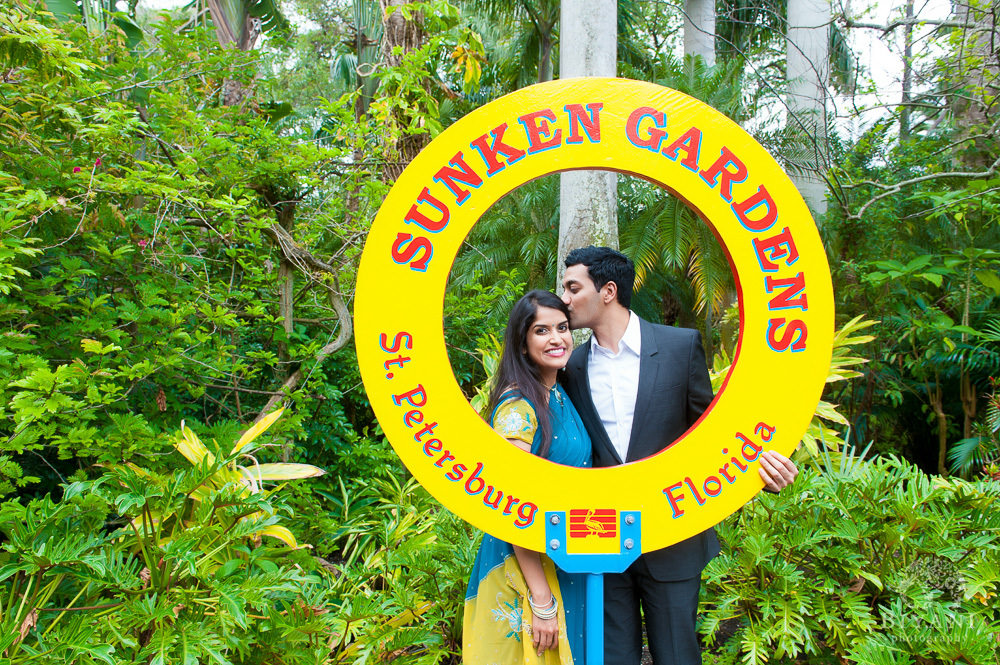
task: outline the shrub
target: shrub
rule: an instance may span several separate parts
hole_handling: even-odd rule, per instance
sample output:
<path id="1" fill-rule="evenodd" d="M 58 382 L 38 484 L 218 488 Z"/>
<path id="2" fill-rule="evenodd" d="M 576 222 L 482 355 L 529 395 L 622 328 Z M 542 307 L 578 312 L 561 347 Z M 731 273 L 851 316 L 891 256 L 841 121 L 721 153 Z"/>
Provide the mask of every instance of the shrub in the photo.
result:
<path id="1" fill-rule="evenodd" d="M 320 576 L 303 571 L 288 546 L 296 543 L 289 530 L 278 522 L 291 511 L 278 495 L 261 487 L 261 480 L 317 475 L 321 470 L 305 465 L 273 464 L 237 465 L 253 458 L 255 438 L 278 417 L 277 411 L 246 432 L 229 454 L 212 455 L 190 430 L 183 427 L 174 444 L 194 466 L 161 474 L 131 464 L 107 468 L 101 478 L 66 485 L 61 502 L 48 496 L 25 503 L 7 501 L 0 510 L 0 530 L 6 535 L 0 560 L 0 643 L 5 665 L 25 662 L 122 663 L 301 663 L 322 661 L 327 656 L 335 629 L 327 586 Z"/>
<path id="2" fill-rule="evenodd" d="M 998 586 L 1000 582 L 1000 483 L 929 477 L 908 462 L 893 457 L 879 458 L 869 462 L 845 453 L 834 463 L 828 456 L 820 469 L 805 469 L 794 483 L 777 495 L 763 494 L 718 527 L 724 552 L 706 568 L 700 631 L 714 649 L 750 664 L 766 663 L 771 656 L 796 658 L 830 649 L 848 662 L 876 665 L 939 662 L 977 664 L 998 663 Z M 716 636 L 723 622 L 736 622 L 735 633 L 724 642 Z"/>

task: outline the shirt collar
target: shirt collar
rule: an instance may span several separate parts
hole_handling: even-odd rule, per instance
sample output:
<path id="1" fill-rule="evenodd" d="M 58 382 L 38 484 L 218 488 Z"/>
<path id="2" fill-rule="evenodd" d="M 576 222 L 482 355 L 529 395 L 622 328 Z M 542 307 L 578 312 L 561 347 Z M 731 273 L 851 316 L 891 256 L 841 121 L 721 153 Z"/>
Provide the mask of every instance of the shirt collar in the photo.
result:
<path id="1" fill-rule="evenodd" d="M 641 353 L 641 332 L 640 328 L 639 317 L 630 310 L 629 322 L 622 337 L 618 343 L 620 355 L 626 349 L 638 357 Z M 599 351 L 610 356 L 619 354 L 612 354 L 610 350 L 601 346 L 598 342 L 596 336 L 591 336 L 591 352 Z"/>

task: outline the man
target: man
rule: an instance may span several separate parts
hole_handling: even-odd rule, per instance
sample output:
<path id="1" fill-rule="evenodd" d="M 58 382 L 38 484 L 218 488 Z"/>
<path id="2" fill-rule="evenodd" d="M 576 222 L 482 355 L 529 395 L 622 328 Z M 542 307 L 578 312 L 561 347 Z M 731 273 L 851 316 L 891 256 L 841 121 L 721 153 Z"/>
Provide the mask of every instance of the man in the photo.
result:
<path id="1" fill-rule="evenodd" d="M 655 325 L 641 319 L 629 310 L 634 278 L 633 262 L 619 252 L 602 246 L 573 250 L 566 258 L 563 301 L 569 306 L 571 328 L 592 328 L 592 339 L 575 350 L 566 368 L 566 389 L 592 438 L 594 467 L 612 466 L 645 458 L 665 449 L 695 423 L 714 398 L 698 331 Z M 641 608 L 652 658 L 655 665 L 696 665 L 702 663 L 695 627 L 701 569 L 720 551 L 713 528 L 669 547 L 644 554 L 623 574 L 605 575 L 605 665 L 639 665 L 642 647 Z M 788 459 L 772 450 L 760 454 L 760 474 L 770 492 L 779 490 L 794 480 L 798 470 Z"/>

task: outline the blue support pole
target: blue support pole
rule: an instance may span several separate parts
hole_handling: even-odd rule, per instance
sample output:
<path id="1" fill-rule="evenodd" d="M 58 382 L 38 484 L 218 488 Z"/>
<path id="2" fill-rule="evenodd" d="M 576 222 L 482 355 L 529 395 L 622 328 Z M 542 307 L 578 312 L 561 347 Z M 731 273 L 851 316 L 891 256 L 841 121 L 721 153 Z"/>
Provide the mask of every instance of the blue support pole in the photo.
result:
<path id="1" fill-rule="evenodd" d="M 584 653 L 581 659 L 574 653 L 574 660 L 585 665 L 604 665 L 604 573 L 622 573 L 641 555 L 641 538 L 640 513 L 636 511 L 618 511 L 619 520 L 616 528 L 607 536 L 601 534 L 603 530 L 581 532 L 568 532 L 565 511 L 547 511 L 546 516 L 546 553 L 561 570 L 570 573 L 585 573 L 585 595 L 586 599 Z M 587 551 L 579 542 L 587 538 L 616 537 L 614 541 L 609 541 L 603 552 Z"/>
<path id="2" fill-rule="evenodd" d="M 603 573 L 588 573 L 586 579 L 586 613 L 585 636 L 585 665 L 604 665 L 604 644 Z"/>

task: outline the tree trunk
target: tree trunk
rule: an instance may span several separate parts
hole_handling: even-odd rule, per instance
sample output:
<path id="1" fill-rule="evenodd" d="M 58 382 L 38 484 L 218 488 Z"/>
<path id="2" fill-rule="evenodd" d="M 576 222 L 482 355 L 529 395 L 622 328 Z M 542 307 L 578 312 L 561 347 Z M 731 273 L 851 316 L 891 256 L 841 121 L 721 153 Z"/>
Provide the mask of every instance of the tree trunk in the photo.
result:
<path id="1" fill-rule="evenodd" d="M 282 325 L 286 340 L 280 341 L 277 346 L 279 365 L 277 372 L 278 381 L 284 382 L 288 376 L 290 360 L 287 339 L 294 330 L 294 293 L 295 267 L 282 246 L 282 254 L 278 268 L 278 292 L 279 314 L 282 318 Z M 278 202 L 279 195 L 272 193 L 268 198 L 276 213 L 276 224 L 286 232 L 288 238 L 291 238 L 295 220 L 296 203 L 290 201 Z"/>
<path id="2" fill-rule="evenodd" d="M 963 438 L 971 438 L 977 413 L 977 398 L 975 387 L 971 382 L 968 372 L 963 369 L 961 376 L 960 394 L 963 410 L 964 419 L 963 426 Z"/>
<path id="3" fill-rule="evenodd" d="M 308 276 L 313 271 L 326 273 L 333 276 L 333 286 L 324 283 L 323 287 L 327 289 L 329 302 L 339 318 L 340 329 L 336 338 L 321 348 L 314 357 L 314 363 L 319 364 L 332 354 L 346 346 L 353 332 L 351 313 L 346 304 L 337 279 L 338 268 L 318 259 L 307 250 L 296 243 L 282 222 L 291 220 L 291 211 L 286 210 L 287 218 L 282 218 L 279 213 L 279 222 L 265 229 L 282 253 L 282 263 L 303 271 Z M 280 389 L 274 392 L 254 421 L 258 422 L 291 394 L 307 376 L 301 362 L 298 365 L 284 381 Z M 286 323 L 293 320 L 293 312 L 288 309 Z"/>
<path id="4" fill-rule="evenodd" d="M 788 3 L 787 10 L 786 58 L 788 86 L 787 106 L 788 110 L 787 128 L 789 140 L 786 157 L 793 166 L 790 176 L 814 214 L 821 215 L 827 210 L 825 174 L 827 166 L 827 117 L 826 113 L 827 85 L 829 78 L 829 45 L 831 16 L 829 0 L 796 0 Z"/>
<path id="5" fill-rule="evenodd" d="M 547 32 L 540 34 L 540 56 L 538 78 L 539 83 L 551 81 L 553 76 L 552 67 L 552 36 L 550 27 Z"/>
<path id="6" fill-rule="evenodd" d="M 382 50 L 384 61 L 388 66 L 395 67 L 399 66 L 406 54 L 422 45 L 424 37 L 420 18 L 417 14 L 413 15 L 413 20 L 407 21 L 401 12 L 396 10 L 389 13 L 391 8 L 401 7 L 410 4 L 412 0 L 379 0 L 383 15 L 383 46 Z M 402 48 L 398 54 L 393 52 L 396 46 Z"/>
<path id="7" fill-rule="evenodd" d="M 701 56 L 707 65 L 712 66 L 716 61 L 715 53 L 716 9 L 714 0 L 684 0 L 684 19 L 683 28 L 685 57 L 690 56 Z"/>
<path id="8" fill-rule="evenodd" d="M 905 17 L 907 22 L 904 28 L 904 43 L 902 89 L 900 111 L 900 142 L 905 141 L 909 138 L 910 128 L 912 77 L 912 61 L 913 27 L 911 21 L 914 16 L 914 0 L 907 0 L 905 8 Z"/>
<path id="9" fill-rule="evenodd" d="M 390 8 L 411 4 L 411 0 L 378 0 L 383 11 L 384 20 L 382 50 L 384 64 L 390 67 L 398 67 L 402 62 L 406 54 L 421 47 L 425 37 L 419 13 L 414 12 L 412 20 L 407 21 L 399 10 L 389 13 Z M 409 134 L 403 136 L 396 145 L 397 160 L 387 164 L 383 170 L 383 176 L 386 181 L 394 181 L 404 169 L 429 141 L 427 134 Z M 410 123 L 404 120 L 399 123 L 404 126 Z M 398 54 L 393 51 L 399 46 Z"/>
<path id="10" fill-rule="evenodd" d="M 372 76 L 379 62 L 383 36 L 383 12 L 377 0 L 354 0 L 352 10 L 352 20 L 355 33 L 356 85 L 360 92 L 355 103 L 355 116 L 360 120 L 366 113 L 379 83 Z"/>
<path id="11" fill-rule="evenodd" d="M 222 46 L 233 46 L 242 51 L 248 51 L 253 49 L 261 30 L 261 20 L 251 16 L 247 10 L 247 3 L 223 6 L 220 0 L 207 0 L 209 11 L 216 30 L 217 39 Z M 247 87 L 237 80 L 228 78 L 223 82 L 222 97 L 223 106 L 235 106 L 241 103 L 248 93 Z M 236 12 L 232 14 L 227 13 L 226 8 L 232 9 Z"/>
<path id="12" fill-rule="evenodd" d="M 939 384 L 935 381 L 933 389 L 928 384 L 928 398 L 936 419 L 937 427 L 938 449 L 938 460 L 937 458 L 938 473 L 943 476 L 948 474 L 946 459 L 948 445 L 947 434 L 947 415 L 943 409 L 943 399 L 942 390 Z"/>
<path id="13" fill-rule="evenodd" d="M 617 212 L 617 173 L 603 171 L 571 171 L 560 174 L 560 225 L 557 268 L 557 290 L 561 290 L 561 281 L 564 270 L 563 260 L 568 252 L 576 248 L 592 244 L 618 247 Z M 617 0 L 563 0 L 560 11 L 560 78 L 587 76 L 616 77 L 617 45 Z"/>
<path id="14" fill-rule="evenodd" d="M 283 382 L 287 379 L 289 358 L 287 339 L 292 333 L 294 324 L 294 268 L 288 259 L 282 258 L 279 264 L 278 271 L 279 305 L 279 314 L 282 318 L 282 324 L 286 339 L 278 342 L 277 348 L 279 363 L 277 374 L 279 381 Z"/>
<path id="15" fill-rule="evenodd" d="M 951 68 L 954 73 L 954 86 L 963 90 L 963 94 L 952 95 L 952 107 L 957 125 L 966 136 L 972 137 L 981 134 L 983 125 L 996 119 L 997 115 L 996 99 L 1000 92 L 997 82 L 1000 77 L 1000 39 L 997 34 L 996 17 L 998 4 L 986 2 L 976 3 L 954 0 L 953 5 L 955 17 L 958 23 L 974 27 L 964 29 L 960 45 Z M 985 168 L 996 159 L 995 150 L 988 138 L 974 138 L 975 151 L 963 150 L 960 157 L 964 167 Z"/>

